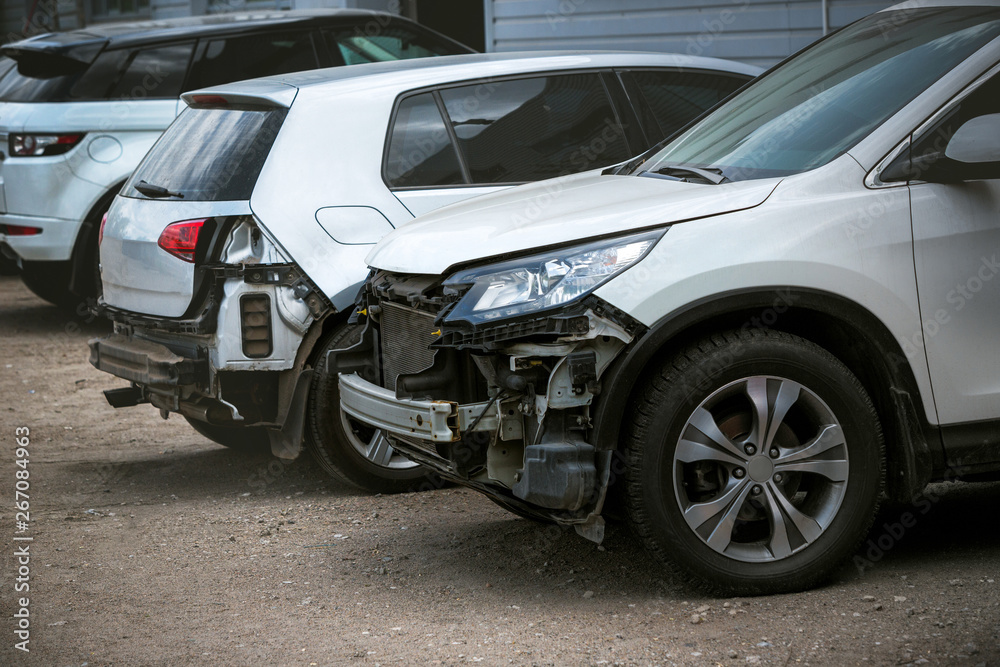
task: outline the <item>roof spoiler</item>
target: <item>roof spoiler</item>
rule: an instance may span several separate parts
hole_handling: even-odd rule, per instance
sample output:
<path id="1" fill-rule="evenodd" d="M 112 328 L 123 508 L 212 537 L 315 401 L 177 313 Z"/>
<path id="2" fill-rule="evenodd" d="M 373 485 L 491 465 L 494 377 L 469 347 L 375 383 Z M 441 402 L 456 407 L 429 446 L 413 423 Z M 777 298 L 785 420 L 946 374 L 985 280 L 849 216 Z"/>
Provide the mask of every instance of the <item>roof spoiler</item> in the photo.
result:
<path id="1" fill-rule="evenodd" d="M 288 84 L 264 79 L 247 81 L 183 93 L 181 97 L 186 104 L 193 107 L 215 107 L 238 106 L 286 108 L 291 106 L 298 92 L 297 88 Z"/>
<path id="2" fill-rule="evenodd" d="M 10 58 L 17 62 L 19 72 L 28 76 L 44 77 L 70 73 L 87 67 L 95 60 L 108 43 L 107 39 L 83 33 L 49 33 L 0 46 L 0 54 Z"/>

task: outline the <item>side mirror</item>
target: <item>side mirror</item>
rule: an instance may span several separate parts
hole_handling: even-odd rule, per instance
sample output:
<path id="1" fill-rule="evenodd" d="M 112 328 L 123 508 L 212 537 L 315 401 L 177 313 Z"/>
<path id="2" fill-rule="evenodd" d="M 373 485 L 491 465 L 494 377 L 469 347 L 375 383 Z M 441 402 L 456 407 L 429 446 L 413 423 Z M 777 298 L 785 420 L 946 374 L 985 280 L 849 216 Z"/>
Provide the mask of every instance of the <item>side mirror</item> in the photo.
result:
<path id="1" fill-rule="evenodd" d="M 1000 114 L 988 114 L 971 119 L 962 125 L 949 139 L 944 151 L 912 149 L 890 164 L 878 177 L 884 182 L 919 180 L 936 183 L 956 183 L 966 181 L 1000 178 Z"/>

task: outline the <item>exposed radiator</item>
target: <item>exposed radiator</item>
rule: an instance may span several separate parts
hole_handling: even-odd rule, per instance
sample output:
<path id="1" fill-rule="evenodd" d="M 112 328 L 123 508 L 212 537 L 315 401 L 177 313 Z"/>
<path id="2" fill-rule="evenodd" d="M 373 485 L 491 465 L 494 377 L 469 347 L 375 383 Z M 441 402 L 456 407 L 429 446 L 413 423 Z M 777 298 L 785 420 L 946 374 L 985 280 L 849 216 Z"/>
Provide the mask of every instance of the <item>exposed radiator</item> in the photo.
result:
<path id="1" fill-rule="evenodd" d="M 410 308 L 389 302 L 383 302 L 380 321 L 382 356 L 385 388 L 394 389 L 398 375 L 417 373 L 431 366 L 433 362 L 434 351 L 427 347 L 436 339 L 433 333 L 436 329 L 433 315 Z"/>

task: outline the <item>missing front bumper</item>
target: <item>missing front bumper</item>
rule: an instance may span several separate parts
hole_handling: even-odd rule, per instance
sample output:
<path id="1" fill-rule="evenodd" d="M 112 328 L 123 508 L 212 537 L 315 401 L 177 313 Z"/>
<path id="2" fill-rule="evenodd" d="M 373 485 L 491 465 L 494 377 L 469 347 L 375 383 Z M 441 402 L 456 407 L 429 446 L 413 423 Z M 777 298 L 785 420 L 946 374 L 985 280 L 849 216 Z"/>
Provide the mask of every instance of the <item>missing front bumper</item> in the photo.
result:
<path id="1" fill-rule="evenodd" d="M 340 374 L 339 379 L 341 406 L 346 413 L 366 424 L 393 434 L 434 443 L 456 442 L 462 438 L 463 432 L 476 431 L 495 432 L 500 424 L 496 404 L 484 403 L 461 405 L 454 402 L 406 399 L 396 398 L 395 392 L 366 381 L 356 374 Z"/>

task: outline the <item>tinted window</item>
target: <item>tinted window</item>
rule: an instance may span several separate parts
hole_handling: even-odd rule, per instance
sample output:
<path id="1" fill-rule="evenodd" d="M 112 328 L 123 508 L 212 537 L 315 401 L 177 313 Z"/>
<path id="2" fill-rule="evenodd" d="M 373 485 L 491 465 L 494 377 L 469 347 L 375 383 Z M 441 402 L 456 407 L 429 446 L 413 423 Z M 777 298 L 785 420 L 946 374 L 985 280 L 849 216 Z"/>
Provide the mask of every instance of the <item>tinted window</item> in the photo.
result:
<path id="1" fill-rule="evenodd" d="M 1000 17 L 994 7 L 939 7 L 880 13 L 858 21 L 772 70 L 673 141 L 642 165 L 642 171 L 653 171 L 675 163 L 720 169 L 732 180 L 788 175 L 819 167 L 844 153 L 961 62 L 1000 34 Z"/>
<path id="2" fill-rule="evenodd" d="M 52 102 L 101 100 L 108 99 L 108 95 L 120 76 L 132 53 L 121 49 L 102 52 L 89 67 L 82 67 L 76 72 L 54 76 L 25 76 L 16 68 L 0 80 L 0 101 L 17 102 Z"/>
<path id="3" fill-rule="evenodd" d="M 447 185 L 464 183 L 458 159 L 441 114 L 432 94 L 426 93 L 407 98 L 401 102 L 396 114 L 389 145 L 386 166 L 387 181 L 391 186 L 401 187 Z"/>
<path id="4" fill-rule="evenodd" d="M 534 181 L 612 164 L 628 158 L 629 153 L 618 122 L 604 88 L 597 74 L 574 74 L 495 82 L 444 90 L 441 94 L 473 181 L 477 183 L 508 183 Z"/>
<path id="5" fill-rule="evenodd" d="M 141 198 L 145 196 L 132 187 L 140 180 L 182 194 L 185 200 L 205 201 L 246 200 L 250 195 L 286 113 L 286 110 L 254 110 L 189 108 L 183 111 L 146 156 L 121 192 L 126 196 Z"/>
<path id="6" fill-rule="evenodd" d="M 57 101 L 65 99 L 67 91 L 78 78 L 80 74 L 67 75 L 45 78 L 30 77 L 22 74 L 15 68 L 0 80 L 0 101 L 7 102 L 34 102 Z"/>
<path id="7" fill-rule="evenodd" d="M 187 43 L 137 51 L 124 73 L 119 79 L 111 94 L 112 98 L 128 98 L 132 99 L 151 98 L 177 98 L 183 90 L 184 77 L 193 51 L 193 43 Z"/>
<path id="8" fill-rule="evenodd" d="M 247 79 L 313 69 L 319 67 L 310 31 L 296 31 L 291 32 L 273 32 L 262 34 L 213 40 L 200 44 L 186 89 L 189 90 Z"/>
<path id="9" fill-rule="evenodd" d="M 638 106 L 643 116 L 643 123 L 653 142 L 658 141 L 675 133 L 694 119 L 727 97 L 745 83 L 749 78 L 711 74 L 706 72 L 671 72 L 648 70 L 623 73 L 622 77 L 631 95 L 637 97 Z"/>
<path id="10" fill-rule="evenodd" d="M 331 50 L 340 56 L 346 65 L 444 55 L 460 54 L 469 52 L 431 34 L 419 33 L 407 27 L 393 24 L 382 26 L 374 17 L 368 24 L 347 28 L 332 30 L 324 30 L 324 35 Z"/>

